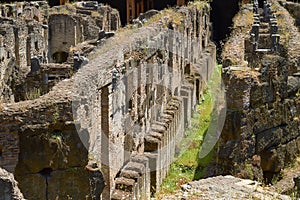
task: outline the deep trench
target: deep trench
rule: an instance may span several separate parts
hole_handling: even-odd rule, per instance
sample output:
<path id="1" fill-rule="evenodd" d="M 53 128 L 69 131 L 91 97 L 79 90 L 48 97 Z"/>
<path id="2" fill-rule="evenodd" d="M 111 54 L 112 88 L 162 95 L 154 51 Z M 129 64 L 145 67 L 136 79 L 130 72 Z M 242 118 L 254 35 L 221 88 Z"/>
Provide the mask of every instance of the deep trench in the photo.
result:
<path id="1" fill-rule="evenodd" d="M 218 49 L 218 55 L 220 55 L 222 49 L 221 43 L 224 42 L 229 35 L 233 17 L 238 13 L 241 0 L 213 0 L 211 3 L 211 21 L 213 26 L 213 30 L 212 39 L 216 44 Z M 119 10 L 121 22 L 122 26 L 126 25 L 126 1 L 114 0 L 97 0 L 97 2 L 110 5 L 110 6 Z M 177 2 L 176 0 L 163 0 L 165 1 L 157 0 L 153 0 L 153 5 L 155 10 L 161 10 L 168 7 L 175 6 Z M 49 3 L 50 7 L 59 5 L 60 1 L 58 0 L 51 0 Z M 260 6 L 262 6 L 263 0 L 259 0 Z M 75 0 L 71 0 L 72 3 Z M 22 0 L 17 0 L 20 1 Z"/>
<path id="2" fill-rule="evenodd" d="M 220 60 L 220 56 L 222 51 L 222 43 L 224 43 L 230 34 L 231 30 L 232 22 L 233 17 L 238 13 L 239 9 L 240 0 L 226 0 L 228 1 L 220 0 L 213 0 L 211 3 L 211 14 L 212 30 L 213 28 L 212 35 L 212 39 L 217 46 L 217 50 L 218 60 Z M 110 6 L 119 10 L 122 25 L 126 25 L 126 1 L 112 0 L 98 0 L 99 3 L 109 4 Z M 170 6 L 176 6 L 176 0 L 163 0 L 165 1 L 158 0 L 154 0 L 154 9 L 161 10 Z"/>
<path id="3" fill-rule="evenodd" d="M 212 39 L 215 43 L 217 47 L 217 58 L 219 62 L 221 58 L 222 45 L 230 35 L 233 17 L 238 13 L 239 9 L 239 5 L 240 1 L 238 0 L 213 0 L 211 3 L 211 12 L 210 19 L 212 23 Z M 106 3 L 118 9 L 120 13 L 121 21 L 123 25 L 126 23 L 126 1 L 102 0 L 97 1 L 101 3 Z M 155 9 L 160 10 L 171 5 L 176 5 L 176 0 L 167 0 L 165 1 L 157 1 Z M 46 168 L 39 172 L 45 178 L 46 184 L 46 199 L 48 199 L 48 179 L 51 175 L 52 169 Z M 54 1 L 49 1 L 50 6 L 54 6 Z M 2 152 L 0 146 L 0 159 Z M 265 177 L 266 179 L 269 178 L 270 177 Z"/>
<path id="4" fill-rule="evenodd" d="M 238 13 L 239 9 L 239 0 L 226 0 L 228 1 L 220 0 L 213 0 L 211 3 L 211 16 L 210 14 L 212 25 L 212 39 L 215 43 L 217 47 L 217 58 L 220 63 L 221 58 L 222 48 L 222 43 L 225 43 L 226 39 L 228 38 L 230 34 L 233 21 L 233 17 Z"/>

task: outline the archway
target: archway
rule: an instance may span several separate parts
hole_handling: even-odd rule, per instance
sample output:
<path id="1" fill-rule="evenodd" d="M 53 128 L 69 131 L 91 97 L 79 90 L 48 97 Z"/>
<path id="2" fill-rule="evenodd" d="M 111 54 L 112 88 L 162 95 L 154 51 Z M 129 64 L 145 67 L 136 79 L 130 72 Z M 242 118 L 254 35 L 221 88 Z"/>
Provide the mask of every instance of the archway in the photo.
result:
<path id="1" fill-rule="evenodd" d="M 66 62 L 69 55 L 68 53 L 63 51 L 58 51 L 60 52 L 55 52 L 52 56 L 53 62 L 56 63 L 62 63 Z"/>

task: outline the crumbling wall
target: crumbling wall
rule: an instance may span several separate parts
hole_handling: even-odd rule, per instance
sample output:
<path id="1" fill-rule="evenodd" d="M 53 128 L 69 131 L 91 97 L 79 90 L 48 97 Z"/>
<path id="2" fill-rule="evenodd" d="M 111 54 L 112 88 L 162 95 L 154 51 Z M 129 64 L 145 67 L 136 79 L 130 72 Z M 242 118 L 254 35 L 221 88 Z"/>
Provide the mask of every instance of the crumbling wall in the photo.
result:
<path id="1" fill-rule="evenodd" d="M 300 25 L 300 14 L 299 10 L 300 8 L 300 4 L 295 2 L 284 1 L 280 1 L 280 4 L 283 6 L 289 11 L 290 15 L 294 17 L 296 21 L 295 20 L 295 25 L 298 26 L 299 29 Z"/>
<path id="2" fill-rule="evenodd" d="M 173 11 L 174 16 L 166 13 L 166 18 L 142 28 L 130 30 L 116 36 L 107 42 L 103 49 L 95 53 L 97 57 L 76 74 L 76 93 L 75 116 L 80 126 L 78 126 L 79 135 L 84 138 L 85 133 L 89 132 L 89 141 L 88 145 L 89 151 L 101 167 L 107 186 L 102 195 L 104 199 L 118 199 L 127 198 L 150 199 L 150 193 L 159 190 L 162 181 L 168 172 L 169 166 L 175 154 L 176 144 L 183 137 L 184 129 L 190 125 L 190 119 L 196 105 L 199 101 L 203 87 L 203 83 L 208 77 L 200 75 L 206 74 L 215 64 L 215 46 L 210 41 L 209 7 L 205 6 L 198 10 L 194 7 L 180 9 L 179 14 Z M 184 20 L 179 23 L 172 21 L 175 16 Z M 172 27 L 170 31 L 167 27 Z"/>
<path id="3" fill-rule="evenodd" d="M 35 99 L 49 92 L 53 87 L 56 84 L 62 80 L 69 78 L 74 74 L 73 67 L 69 64 L 58 64 L 50 63 L 48 64 L 36 64 L 37 66 L 36 71 L 30 71 L 25 78 L 16 85 L 16 88 L 14 93 L 16 101 L 22 101 Z"/>
<path id="4" fill-rule="evenodd" d="M 66 14 L 52 14 L 49 18 L 49 50 L 50 62 L 58 63 L 62 63 L 66 61 L 68 56 L 69 51 L 71 46 L 75 46 L 76 44 L 81 42 L 83 41 L 82 34 L 82 30 L 81 26 L 77 22 L 75 18 L 70 15 Z"/>
<path id="5" fill-rule="evenodd" d="M 52 89 L 53 91 L 35 100 L 21 102 L 9 105 L 5 105 L 1 109 L 1 132 L 0 132 L 2 156 L 0 161 L 0 165 L 14 174 L 25 197 L 29 199 L 52 199 L 59 198 L 64 199 L 73 198 L 84 199 L 89 195 L 90 189 L 88 172 L 85 168 L 88 161 L 88 153 L 81 141 L 78 135 L 73 121 L 71 103 L 72 96 L 70 92 L 72 87 L 72 81 L 63 81 Z M 34 187 L 28 187 L 28 185 L 34 185 Z"/>
<path id="6" fill-rule="evenodd" d="M 277 16 L 276 25 L 278 21 L 278 34 L 280 34 L 280 43 L 277 47 L 275 43 L 269 41 L 272 46 L 266 46 L 263 40 L 271 40 L 271 23 L 264 21 L 259 22 L 258 42 L 262 44 L 256 44 L 250 37 L 249 30 L 253 22 L 252 5 L 246 5 L 241 11 L 236 18 L 234 29 L 232 35 L 225 46 L 223 56 L 223 79 L 226 86 L 227 110 L 227 115 L 224 128 L 218 145 L 216 157 L 214 158 L 213 165 L 208 167 L 208 175 L 217 174 L 233 174 L 242 177 L 253 178 L 261 180 L 272 181 L 274 175 L 278 175 L 285 166 L 293 162 L 296 157 L 300 152 L 300 147 L 299 143 L 300 139 L 300 123 L 299 118 L 300 114 L 299 87 L 299 33 L 294 25 L 294 21 L 287 11 L 276 2 L 272 1 L 271 6 Z M 234 51 L 230 51 L 231 47 L 234 47 Z M 266 17 L 260 17 L 259 21 Z M 250 33 L 254 33 L 252 28 Z"/>
<path id="7" fill-rule="evenodd" d="M 10 44 L 14 44 L 14 31 L 12 26 L 8 24 L 2 24 L 1 44 L 0 45 L 1 45 L 0 50 L 1 48 L 0 56 L 1 54 L 1 71 L 0 75 L 1 85 L 0 89 L 1 91 L 1 100 L 2 102 L 6 101 L 13 102 L 14 100 L 12 89 L 11 85 L 12 86 L 14 82 L 17 78 L 16 71 L 16 66 L 14 54 L 15 50 L 15 46 Z"/>
<path id="8" fill-rule="evenodd" d="M 98 40 L 100 30 L 111 31 L 115 31 L 120 27 L 118 11 L 106 6 L 100 5 L 95 9 L 85 8 L 90 9 L 90 13 L 78 13 L 76 16 L 76 10 L 68 10 L 68 6 L 63 6 L 49 9 L 47 2 L 38 1 L 29 3 L 25 2 L 19 2 L 12 4 L 1 4 L 0 7 L 1 24 L 0 28 L 1 32 L 0 41 L 0 53 L 1 57 L 0 62 L 0 102 L 13 102 L 25 99 L 20 97 L 20 90 L 19 86 L 23 84 L 26 77 L 31 70 L 39 64 L 51 62 L 62 63 L 68 61 L 70 47 L 75 46 L 86 40 Z M 70 6 L 75 9 L 75 6 Z"/>
<path id="9" fill-rule="evenodd" d="M 70 51 L 70 47 L 74 47 L 78 44 L 84 41 L 91 40 L 103 39 L 99 37 L 100 31 L 110 32 L 111 31 L 117 31 L 120 27 L 120 18 L 117 10 L 110 8 L 112 7 L 101 5 L 103 4 L 98 5 L 98 3 L 90 5 L 84 2 L 73 4 L 73 7 L 62 6 L 54 8 L 50 11 L 49 22 L 49 61 L 56 63 L 61 63 L 66 62 Z"/>
<path id="10" fill-rule="evenodd" d="M 1 5 L 1 35 L 0 48 L 1 52 L 0 75 L 0 102 L 15 102 L 15 96 L 14 91 L 18 81 L 22 79 L 24 73 L 28 73 L 30 69 L 31 61 L 30 61 L 33 56 L 40 56 L 44 62 L 47 62 L 47 55 L 48 49 L 47 40 L 44 39 L 48 33 L 43 26 L 42 22 L 43 18 L 42 12 L 28 3 L 18 3 L 14 4 L 7 4 Z"/>
<path id="11" fill-rule="evenodd" d="M 106 185 L 102 194 L 102 199 L 123 199 L 124 195 L 141 199 L 150 199 L 150 193 L 158 191 L 163 179 L 167 175 L 170 163 L 174 157 L 177 143 L 184 135 L 184 129 L 190 125 L 190 120 L 204 87 L 204 82 L 208 80 L 208 75 L 215 64 L 216 49 L 210 38 L 209 6 L 205 4 L 201 6 L 185 7 L 163 13 L 159 16 L 159 20 L 145 27 L 129 29 L 104 42 L 103 46 L 89 55 L 91 61 L 77 72 L 74 77 L 62 81 L 53 87 L 50 92 L 34 100 L 0 105 L 0 145 L 3 155 L 0 165 L 15 174 L 25 198 L 32 199 L 82 199 L 91 198 L 91 190 L 95 189 L 90 180 L 94 178 L 84 167 L 89 163 L 97 163 L 103 174 Z M 31 73 L 26 74 L 29 84 L 36 85 L 44 80 L 47 71 L 44 67 L 49 66 L 49 72 L 53 74 L 56 67 L 64 65 L 40 65 L 37 70 L 31 59 Z M 71 29 L 77 34 L 77 23 L 86 23 L 79 16 L 67 15 L 64 19 L 62 14 L 51 14 L 52 18 L 59 17 L 62 27 L 66 27 L 63 20 L 68 19 L 73 22 Z M 59 70 L 58 74 L 70 69 L 67 67 Z M 86 8 L 84 12 L 93 12 Z M 111 28 L 119 25 L 115 23 Z M 51 35 L 49 43 L 51 49 Z M 102 181 L 99 186 L 104 187 Z M 27 187 L 32 184 L 36 187 Z"/>

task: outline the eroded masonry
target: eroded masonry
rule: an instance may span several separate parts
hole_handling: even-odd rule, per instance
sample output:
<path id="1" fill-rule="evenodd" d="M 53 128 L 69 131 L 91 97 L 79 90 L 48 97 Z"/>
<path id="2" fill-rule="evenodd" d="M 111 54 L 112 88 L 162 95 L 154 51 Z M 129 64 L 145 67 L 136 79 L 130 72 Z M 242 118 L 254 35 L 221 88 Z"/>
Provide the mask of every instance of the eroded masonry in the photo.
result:
<path id="1" fill-rule="evenodd" d="M 33 2 L 2 5 L 1 30 L 1 71 L 0 82 L 1 86 L 0 129 L 0 166 L 8 171 L 13 173 L 25 198 L 32 199 L 98 199 L 97 195 L 102 193 L 102 199 L 149 199 L 151 194 L 158 190 L 163 179 L 167 174 L 169 165 L 175 156 L 176 144 L 184 135 L 184 129 L 190 125 L 190 118 L 201 98 L 205 82 L 208 78 L 210 71 L 215 64 L 215 46 L 210 40 L 209 5 L 202 3 L 167 11 L 138 29 L 145 20 L 117 33 L 120 23 L 118 12 L 107 6 L 99 5 L 95 2 L 87 2 L 51 8 L 44 2 Z M 104 180 L 99 175 L 101 169 Z"/>
<path id="2" fill-rule="evenodd" d="M 190 126 L 193 112 L 201 101 L 204 88 L 216 63 L 216 47 L 211 41 L 210 5 L 201 1 L 184 6 L 160 11 L 150 10 L 124 28 L 120 28 L 120 19 L 118 11 L 107 6 L 91 1 L 49 8 L 47 3 L 39 1 L 28 3 L 2 4 L 0 10 L 0 165 L 0 181 L 5 191 L 4 198 L 27 199 L 101 199 L 140 199 L 150 199 L 151 195 L 160 190 L 160 185 L 168 173 L 170 164 L 180 149 L 178 143 L 184 136 L 185 129 Z M 244 178 L 272 181 L 289 163 L 293 163 L 300 150 L 300 56 L 300 41 L 298 8 L 300 4 L 276 0 L 268 2 L 256 1 L 252 4 L 244 4 L 234 19 L 233 32 L 224 46 L 222 76 L 226 89 L 227 110 L 225 125 L 215 149 L 213 158 L 206 171 L 208 176 L 230 174 Z M 227 180 L 242 181 L 226 176 Z"/>
<path id="3" fill-rule="evenodd" d="M 208 169 L 210 174 L 233 174 L 237 176 L 271 182 L 275 177 L 280 175 L 281 170 L 294 161 L 300 150 L 300 103 L 299 98 L 300 76 L 300 35 L 296 26 L 295 19 L 291 17 L 290 13 L 276 1 L 264 2 L 263 8 L 257 5 L 248 4 L 242 7 L 240 13 L 235 17 L 233 31 L 223 50 L 223 79 L 227 88 L 227 117 L 218 146 L 217 153 L 212 165 Z M 291 6 L 290 2 L 286 6 Z M 294 4 L 296 8 L 299 4 Z"/>

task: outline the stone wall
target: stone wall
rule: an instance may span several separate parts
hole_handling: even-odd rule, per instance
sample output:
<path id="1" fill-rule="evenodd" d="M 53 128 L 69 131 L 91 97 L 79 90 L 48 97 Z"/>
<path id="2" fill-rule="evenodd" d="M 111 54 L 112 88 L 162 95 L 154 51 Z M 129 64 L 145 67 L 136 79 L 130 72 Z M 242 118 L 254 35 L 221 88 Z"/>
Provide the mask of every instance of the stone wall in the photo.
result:
<path id="1" fill-rule="evenodd" d="M 72 64 L 59 64 L 49 63 L 47 64 L 37 64 L 36 71 L 32 70 L 27 74 L 25 78 L 20 81 L 16 86 L 15 93 L 14 91 L 16 102 L 35 99 L 49 92 L 53 87 L 56 84 L 60 81 L 71 77 L 74 73 Z"/>
<path id="2" fill-rule="evenodd" d="M 300 3 L 291 2 L 285 1 L 280 1 L 280 4 L 283 6 L 288 10 L 291 15 L 292 16 L 294 17 L 296 21 L 295 20 L 295 25 L 299 27 L 298 28 L 300 27 L 300 15 L 299 11 L 300 7 Z"/>
<path id="3" fill-rule="evenodd" d="M 120 27 L 119 16 L 117 11 L 107 6 L 99 5 L 96 10 L 92 10 L 88 13 L 80 13 L 76 14 L 76 8 L 74 4 L 70 7 L 74 10 L 68 10 L 68 6 L 57 7 L 50 9 L 46 2 L 40 1 L 39 2 L 6 4 L 0 4 L 0 19 L 1 23 L 0 28 L 0 92 L 0 103 L 5 102 L 13 102 L 21 100 L 19 96 L 18 86 L 20 86 L 30 71 L 33 64 L 31 59 L 38 59 L 40 63 L 56 62 L 60 63 L 68 61 L 69 54 L 71 46 L 75 46 L 87 40 L 98 40 L 100 30 L 111 31 L 115 31 Z M 88 6 L 86 9 L 90 9 Z"/>
<path id="4" fill-rule="evenodd" d="M 278 34 L 280 34 L 280 43 L 276 49 L 265 44 L 272 44 L 272 41 L 264 42 L 266 40 L 271 40 L 269 24 L 266 20 L 260 22 L 258 45 L 254 45 L 249 33 L 253 20 L 252 5 L 245 5 L 235 19 L 234 23 L 235 25 L 231 37 L 225 45 L 223 55 L 223 71 L 222 76 L 227 89 L 227 116 L 224 128 L 216 151 L 217 153 L 212 166 L 208 167 L 208 175 L 217 174 L 233 174 L 242 177 L 270 181 L 271 182 L 274 176 L 279 174 L 284 167 L 293 162 L 296 157 L 300 152 L 300 147 L 299 143 L 300 139 L 300 123 L 299 118 L 300 114 L 299 87 L 299 41 L 300 35 L 297 29 L 294 25 L 294 21 L 287 11 L 275 1 L 271 1 L 272 7 L 277 15 L 278 29 Z M 257 19 L 263 20 L 263 16 Z"/>
<path id="5" fill-rule="evenodd" d="M 216 49 L 210 38 L 209 7 L 203 3 L 203 7 L 184 7 L 171 12 L 162 13 L 159 20 L 145 27 L 128 29 L 107 40 L 102 47 L 90 53 L 91 62 L 82 68 L 72 77 L 59 82 L 46 94 L 36 99 L 0 105 L 0 148 L 2 152 L 0 162 L 0 166 L 14 173 L 26 199 L 66 199 L 70 198 L 83 199 L 91 199 L 91 190 L 94 186 L 89 182 L 94 178 L 84 167 L 89 163 L 97 163 L 103 174 L 106 185 L 102 195 L 102 199 L 122 199 L 124 195 L 141 199 L 149 199 L 151 194 L 158 190 L 174 157 L 177 143 L 184 137 L 184 129 L 190 125 L 190 120 L 208 77 L 200 75 L 208 74 L 215 64 Z M 27 85 L 42 85 L 42 77 L 57 70 L 58 75 L 70 70 L 62 65 L 41 65 L 39 70 L 27 75 Z M 74 20 L 73 16 L 67 19 Z M 46 66 L 50 68 L 48 73 Z"/>
<path id="6" fill-rule="evenodd" d="M 99 40 L 99 32 L 102 31 L 109 32 L 118 30 L 120 27 L 120 19 L 118 11 L 102 4 L 93 6 L 78 3 L 71 6 L 73 7 L 63 6 L 55 7 L 50 10 L 49 22 L 49 61 L 56 63 L 61 63 L 66 62 L 70 51 L 70 47 L 74 47 L 78 44 L 84 41 L 91 40 Z"/>
<path id="7" fill-rule="evenodd" d="M 205 6 L 198 10 L 194 7 L 188 8 L 182 8 L 178 11 L 183 21 L 178 24 L 172 20 L 178 15 L 174 11 L 173 15 L 162 13 L 166 18 L 148 26 L 127 31 L 109 40 L 100 52 L 95 52 L 98 56 L 85 68 L 79 71 L 76 78 L 77 89 L 76 94 L 79 104 L 75 104 L 76 118 L 80 125 L 78 131 L 83 138 L 87 131 L 89 135 L 89 151 L 98 162 L 106 180 L 107 186 L 102 195 L 104 199 L 119 199 L 126 198 L 149 199 L 151 193 L 158 191 L 163 180 L 168 173 L 169 165 L 174 157 L 177 142 L 183 137 L 184 129 L 190 125 L 190 119 L 196 105 L 199 101 L 203 86 L 203 82 L 206 77 L 201 77 L 200 71 L 210 69 L 215 65 L 215 46 L 210 41 L 209 7 Z M 173 29 L 166 29 L 166 24 Z"/>
<path id="8" fill-rule="evenodd" d="M 1 109 L 1 141 L 2 157 L 0 161 L 0 165 L 4 168 L 14 173 L 25 198 L 32 199 L 54 199 L 58 197 L 62 199 L 74 198 L 85 199 L 89 194 L 89 174 L 85 167 L 88 161 L 88 153 L 77 134 L 73 121 L 71 103 L 72 94 L 69 92 L 72 87 L 72 81 L 62 81 L 49 93 L 35 100 L 25 101 L 12 104 L 5 104 Z"/>
<path id="9" fill-rule="evenodd" d="M 41 55 L 44 61 L 47 62 L 47 40 L 42 39 L 49 33 L 43 28 L 41 13 L 36 7 L 32 7 L 29 3 L 16 3 L 18 4 L 1 5 L 1 28 L 0 53 L 1 57 L 0 70 L 1 68 L 0 77 L 0 85 L 1 83 L 0 96 L 1 102 L 14 102 L 14 88 L 20 77 L 23 71 L 27 72 L 30 68 L 30 59 L 34 56 Z"/>
<path id="10" fill-rule="evenodd" d="M 82 27 L 77 22 L 75 18 L 67 14 L 52 14 L 49 18 L 49 42 L 50 40 L 49 46 L 50 52 L 49 50 L 50 61 L 56 63 L 62 63 L 66 61 L 68 56 L 69 51 L 71 46 L 75 46 L 76 44 L 81 42 L 83 41 L 82 32 Z"/>

